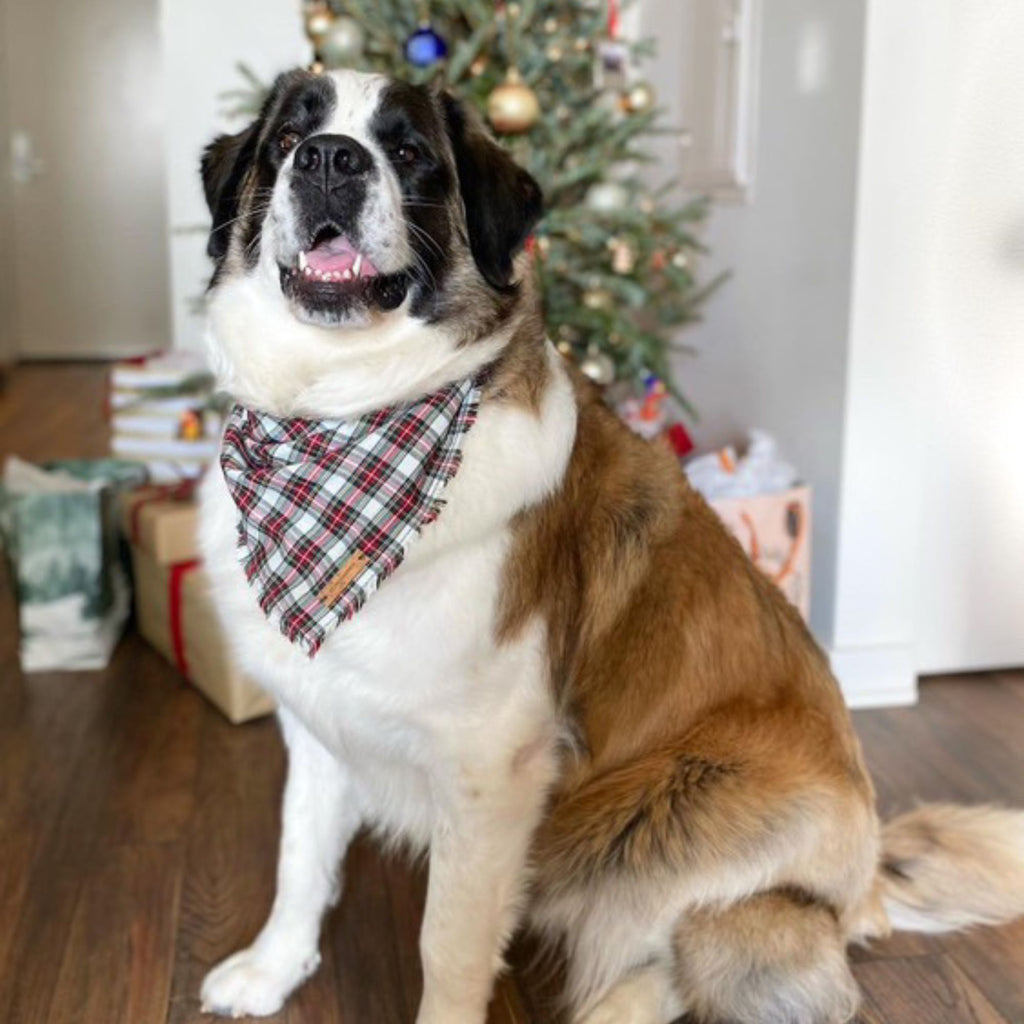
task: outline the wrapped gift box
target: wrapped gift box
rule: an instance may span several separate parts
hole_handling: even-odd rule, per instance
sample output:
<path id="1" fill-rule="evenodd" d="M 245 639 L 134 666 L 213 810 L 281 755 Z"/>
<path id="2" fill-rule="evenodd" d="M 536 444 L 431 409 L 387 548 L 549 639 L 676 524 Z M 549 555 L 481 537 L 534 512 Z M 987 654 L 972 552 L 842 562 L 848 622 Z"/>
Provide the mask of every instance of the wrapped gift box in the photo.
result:
<path id="1" fill-rule="evenodd" d="M 790 601 L 799 609 L 806 621 L 810 605 L 810 579 L 811 491 L 808 486 L 798 486 L 783 491 L 746 497 L 712 499 L 709 503 L 737 539 L 756 566 L 777 584 Z"/>
<path id="2" fill-rule="evenodd" d="M 129 588 L 118 542 L 115 491 L 137 485 L 146 475 L 140 466 L 115 460 L 63 461 L 36 466 L 11 456 L 6 462 L 0 492 L 0 536 L 16 592 L 19 621 L 19 658 L 23 671 L 80 670 L 104 668 L 119 638 L 128 615 Z"/>
<path id="3" fill-rule="evenodd" d="M 234 665 L 213 607 L 209 580 L 197 557 L 197 509 L 190 485 L 144 489 L 125 495 L 122 501 L 122 524 L 130 540 L 135 583 L 135 608 L 139 632 L 189 679 L 231 722 L 238 723 L 273 712 L 274 701 Z"/>

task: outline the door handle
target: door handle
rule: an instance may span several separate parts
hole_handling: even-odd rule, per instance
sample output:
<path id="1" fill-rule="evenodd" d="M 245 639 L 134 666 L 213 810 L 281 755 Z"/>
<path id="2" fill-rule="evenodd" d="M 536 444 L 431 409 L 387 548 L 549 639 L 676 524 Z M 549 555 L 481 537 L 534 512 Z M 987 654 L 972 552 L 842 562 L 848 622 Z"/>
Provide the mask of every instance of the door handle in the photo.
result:
<path id="1" fill-rule="evenodd" d="M 10 171 L 11 177 L 16 184 L 27 184 L 39 177 L 45 172 L 46 166 L 45 161 L 36 156 L 31 136 L 25 130 L 16 130 L 11 133 L 10 146 Z"/>

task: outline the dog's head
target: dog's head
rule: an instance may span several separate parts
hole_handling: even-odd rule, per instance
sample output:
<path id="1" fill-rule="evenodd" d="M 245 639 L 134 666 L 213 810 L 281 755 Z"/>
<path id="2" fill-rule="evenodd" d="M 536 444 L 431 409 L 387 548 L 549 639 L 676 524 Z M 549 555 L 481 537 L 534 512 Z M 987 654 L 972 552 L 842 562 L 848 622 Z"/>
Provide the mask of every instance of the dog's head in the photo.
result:
<path id="1" fill-rule="evenodd" d="M 541 212 L 540 188 L 449 94 L 349 71 L 319 75 L 296 70 L 278 78 L 255 121 L 241 132 L 214 140 L 202 158 L 202 179 L 213 221 L 207 249 L 216 266 L 212 281 L 215 333 L 224 334 L 224 316 L 241 316 L 239 308 L 217 315 L 218 294 L 243 291 L 261 306 L 261 338 L 248 338 L 249 353 L 266 371 L 308 361 L 313 348 L 327 364 L 375 346 L 383 352 L 398 335 L 408 340 L 410 321 L 458 339 L 455 348 L 494 327 L 496 311 L 509 308 L 516 291 L 514 258 Z M 233 378 L 246 377 L 238 365 L 243 353 L 233 353 Z M 268 316 L 277 326 L 276 337 L 266 337 Z M 277 358 L 258 348 L 278 346 Z"/>

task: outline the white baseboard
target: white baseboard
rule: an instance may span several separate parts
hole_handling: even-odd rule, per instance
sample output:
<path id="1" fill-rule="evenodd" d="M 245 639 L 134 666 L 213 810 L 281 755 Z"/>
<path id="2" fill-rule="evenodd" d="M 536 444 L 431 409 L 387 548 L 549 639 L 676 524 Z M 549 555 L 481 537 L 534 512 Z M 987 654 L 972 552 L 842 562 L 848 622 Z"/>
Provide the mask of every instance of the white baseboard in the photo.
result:
<path id="1" fill-rule="evenodd" d="M 833 648 L 829 652 L 832 669 L 839 682 L 848 706 L 852 708 L 870 708 L 913 705 L 918 699 L 917 677 L 912 647 L 907 644 L 858 648 Z"/>

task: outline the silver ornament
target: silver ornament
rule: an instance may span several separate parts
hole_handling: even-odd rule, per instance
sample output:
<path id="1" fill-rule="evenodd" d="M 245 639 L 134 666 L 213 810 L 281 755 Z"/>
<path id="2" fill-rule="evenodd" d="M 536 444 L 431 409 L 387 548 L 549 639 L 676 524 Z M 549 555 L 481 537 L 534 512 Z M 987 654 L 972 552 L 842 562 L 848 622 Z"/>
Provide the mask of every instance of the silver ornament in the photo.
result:
<path id="1" fill-rule="evenodd" d="M 586 193 L 585 202 L 589 209 L 599 212 L 611 212 L 623 209 L 627 205 L 629 198 L 629 190 L 623 185 L 615 181 L 596 182 Z"/>
<path id="2" fill-rule="evenodd" d="M 363 29 L 354 18 L 342 15 L 335 18 L 326 32 L 319 40 L 318 51 L 322 59 L 330 65 L 344 65 L 362 56 L 365 39 Z"/>

